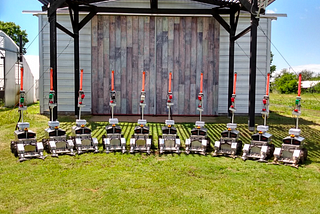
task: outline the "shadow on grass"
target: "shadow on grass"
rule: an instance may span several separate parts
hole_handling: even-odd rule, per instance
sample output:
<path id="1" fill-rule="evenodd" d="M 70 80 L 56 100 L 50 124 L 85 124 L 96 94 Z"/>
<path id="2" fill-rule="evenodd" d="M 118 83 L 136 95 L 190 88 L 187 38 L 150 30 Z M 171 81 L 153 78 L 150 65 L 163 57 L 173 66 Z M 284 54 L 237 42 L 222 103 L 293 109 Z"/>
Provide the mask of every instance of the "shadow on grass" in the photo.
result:
<path id="1" fill-rule="evenodd" d="M 18 110 L 18 105 L 11 107 L 0 106 L 0 112 L 5 112 L 14 110 Z M 27 105 L 27 107 L 30 107 L 39 106 L 39 102 L 38 102 L 31 104 Z"/>
<path id="2" fill-rule="evenodd" d="M 305 144 L 308 151 L 308 156 L 313 161 L 318 163 L 320 158 L 320 131 L 314 127 L 319 127 L 319 124 L 299 117 L 299 127 L 301 130 L 301 136 L 305 138 Z M 277 148 L 282 145 L 282 139 L 287 136 L 289 129 L 295 127 L 295 118 L 278 114 L 275 112 L 271 112 L 267 122 L 269 126 L 269 133 L 273 135 L 273 142 Z M 219 140 L 221 132 L 226 128 L 226 124 L 230 122 L 230 118 L 226 116 L 218 116 L 216 122 L 212 123 L 206 123 L 206 127 L 208 130 L 208 137 L 210 141 L 210 147 L 207 152 L 212 152 L 214 143 L 215 141 Z M 240 140 L 244 143 L 250 143 L 251 135 L 256 132 L 248 131 L 248 116 L 236 115 L 235 117 L 235 121 L 238 125 L 238 129 L 240 132 Z M 183 143 L 190 135 L 190 130 L 195 127 L 194 123 L 180 123 L 176 125 L 179 134 L 181 134 L 180 138 Z M 108 123 L 108 121 L 103 122 L 87 122 L 93 132 L 96 131 L 94 135 L 99 135 L 99 141 L 103 133 L 105 135 L 105 127 Z M 70 130 L 75 123 L 76 119 L 74 115 L 58 115 L 58 119 L 60 122 L 67 123 L 65 129 Z M 132 131 L 137 123 L 122 122 L 120 124 L 123 130 L 126 128 L 124 136 L 127 140 L 130 140 Z M 18 109 L 17 107 L 13 108 L 0 107 L 0 112 L 5 114 Z M 161 136 L 161 130 L 157 128 L 159 123 L 151 123 L 150 127 L 157 130 L 150 133 L 151 134 L 156 133 Z M 258 115 L 255 119 L 256 125 L 263 124 L 263 119 Z M 40 103 L 33 103 L 27 107 L 37 107 Z M 90 115 L 84 115 L 83 118 L 89 121 Z M 153 144 L 158 142 L 154 135 Z M 157 149 L 156 144 L 152 146 L 155 151 Z M 194 121 L 199 120 L 195 116 Z M 48 119 L 49 122 L 49 115 L 45 115 Z"/>

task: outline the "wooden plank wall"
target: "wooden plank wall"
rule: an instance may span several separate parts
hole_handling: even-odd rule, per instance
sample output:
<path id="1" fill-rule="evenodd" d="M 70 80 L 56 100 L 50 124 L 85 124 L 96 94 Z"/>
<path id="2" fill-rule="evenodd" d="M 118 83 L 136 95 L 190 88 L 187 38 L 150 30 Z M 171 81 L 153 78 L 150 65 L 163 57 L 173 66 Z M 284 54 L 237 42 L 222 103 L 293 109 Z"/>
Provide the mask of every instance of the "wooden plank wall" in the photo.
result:
<path id="1" fill-rule="evenodd" d="M 97 15 L 92 20 L 92 114 L 109 114 L 110 110 L 108 105 L 111 81 L 111 71 L 115 70 L 115 88 L 117 92 L 117 105 L 115 112 L 121 114 L 139 114 L 139 106 L 142 71 L 146 71 L 146 114 L 167 115 L 166 100 L 169 72 L 173 73 L 172 85 L 173 95 L 173 115 L 197 115 L 197 95 L 200 89 L 200 73 L 204 72 L 204 114 L 209 115 L 218 114 L 218 90 L 219 68 L 219 25 L 213 18 L 205 17 L 171 17 L 137 16 L 117 16 Z"/>

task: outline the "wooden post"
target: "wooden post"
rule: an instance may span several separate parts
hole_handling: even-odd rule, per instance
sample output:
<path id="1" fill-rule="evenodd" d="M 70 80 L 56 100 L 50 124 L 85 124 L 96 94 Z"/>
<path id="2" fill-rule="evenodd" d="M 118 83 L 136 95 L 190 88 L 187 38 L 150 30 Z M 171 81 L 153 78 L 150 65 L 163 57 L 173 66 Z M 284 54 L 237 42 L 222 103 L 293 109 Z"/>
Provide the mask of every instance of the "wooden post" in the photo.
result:
<path id="1" fill-rule="evenodd" d="M 74 12 L 73 28 L 74 34 L 74 83 L 75 87 L 74 94 L 74 99 L 75 117 L 78 118 L 79 118 L 78 96 L 79 86 L 79 69 L 80 65 L 79 58 L 79 10 L 77 6 L 74 6 L 73 10 Z"/>
<path id="2" fill-rule="evenodd" d="M 259 23 L 259 19 L 253 14 L 251 14 L 251 33 L 250 38 L 251 36 L 250 49 L 250 62 L 249 83 L 249 127 L 248 127 L 250 131 L 254 131 L 255 127 L 255 107 L 256 77 L 256 73 L 257 43 L 257 27 Z M 252 5 L 254 12 L 256 7 L 257 9 L 257 0 L 253 0 Z"/>
<path id="3" fill-rule="evenodd" d="M 55 11 L 49 16 L 50 30 L 50 66 L 52 69 L 52 74 L 53 90 L 55 90 L 54 103 L 57 103 L 58 96 L 57 81 L 57 39 L 56 20 L 56 11 Z M 51 117 L 53 121 L 55 121 L 57 120 L 57 107 L 52 110 L 54 111 L 50 111 L 50 119 Z M 51 0 L 51 4 L 54 2 Z"/>

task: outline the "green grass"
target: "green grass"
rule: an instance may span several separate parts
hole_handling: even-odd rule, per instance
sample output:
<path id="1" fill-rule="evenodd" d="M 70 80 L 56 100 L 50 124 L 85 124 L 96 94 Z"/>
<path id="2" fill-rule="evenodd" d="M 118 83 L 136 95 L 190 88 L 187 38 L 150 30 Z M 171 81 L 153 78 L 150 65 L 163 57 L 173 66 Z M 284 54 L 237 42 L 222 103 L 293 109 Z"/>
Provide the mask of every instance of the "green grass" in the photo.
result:
<path id="1" fill-rule="evenodd" d="M 316 122 L 305 119 L 311 116 L 307 113 L 301 120 L 302 134 L 306 139 L 309 156 L 307 163 L 298 169 L 285 166 L 268 165 L 251 161 L 244 162 L 240 159 L 234 160 L 230 158 L 192 155 L 164 155 L 160 157 L 156 154 L 149 156 L 138 154 L 134 155 L 124 154 L 85 154 L 73 157 L 67 156 L 62 156 L 57 159 L 48 156 L 45 161 L 34 159 L 21 163 L 11 154 L 9 146 L 18 117 L 17 109 L 12 110 L 0 108 L 0 213 L 320 213 L 320 145 L 319 141 L 320 137 L 319 126 Z M 286 136 L 289 128 L 293 127 L 294 122 L 290 115 L 276 111 L 276 107 L 270 106 L 273 111 L 268 122 L 276 146 L 280 146 L 282 138 Z M 30 129 L 35 130 L 39 141 L 44 137 L 44 130 L 47 126 L 48 117 L 38 114 L 40 105 L 36 104 L 28 108 L 28 112 L 25 116 L 25 121 L 30 121 Z M 221 116 L 218 123 L 206 125 L 212 145 L 229 120 Z M 241 135 L 241 139 L 244 143 L 249 142 L 251 134 L 247 128 L 247 117 L 236 117 Z M 101 140 L 106 122 L 93 122 L 89 124 L 93 131 L 93 136 Z M 176 124 L 179 135 L 183 142 L 188 137 L 193 124 Z M 156 123 L 149 123 L 151 133 L 156 147 L 162 124 Z M 62 128 L 66 129 L 69 135 L 74 122 L 73 116 L 60 118 Z M 122 126 L 124 135 L 128 141 L 136 124 L 123 122 Z M 275 100 L 278 95 L 270 94 L 270 103 Z M 283 95 L 289 103 L 293 99 Z M 263 121 L 258 117 L 256 121 L 259 125 Z M 318 118 L 314 115 L 314 120 L 319 120 L 319 111 Z M 304 94 L 301 99 L 308 100 Z M 285 109 L 287 104 L 283 101 Z M 303 112 L 309 112 L 306 108 Z"/>
<path id="2" fill-rule="evenodd" d="M 301 104 L 302 108 L 301 109 L 302 113 L 301 117 L 310 121 L 320 124 L 320 114 L 319 116 L 320 109 L 320 94 L 311 94 L 307 93 L 305 94 L 301 94 Z M 291 116 L 292 115 L 292 111 L 294 107 L 296 95 L 294 94 L 282 95 L 284 94 L 271 93 L 270 96 L 270 110 L 271 110 L 276 113 L 279 114 L 287 116 Z"/>

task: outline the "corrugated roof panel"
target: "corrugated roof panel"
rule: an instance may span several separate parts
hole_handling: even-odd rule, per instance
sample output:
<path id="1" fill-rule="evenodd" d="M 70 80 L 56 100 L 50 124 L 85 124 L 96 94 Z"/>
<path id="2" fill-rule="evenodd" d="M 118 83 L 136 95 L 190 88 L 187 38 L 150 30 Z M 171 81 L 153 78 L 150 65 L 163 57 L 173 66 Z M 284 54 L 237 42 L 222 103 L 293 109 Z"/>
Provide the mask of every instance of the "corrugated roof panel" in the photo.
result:
<path id="1" fill-rule="evenodd" d="M 69 1 L 73 4 L 80 5 L 88 5 L 101 6 L 107 3 L 109 3 L 122 2 L 119 0 L 71 0 Z M 200 3 L 204 3 L 212 5 L 224 5 L 237 4 L 241 4 L 240 0 L 198 0 L 192 0 L 193 2 Z M 50 3 L 50 0 L 37 0 L 41 3 L 46 6 Z M 131 3 L 141 3 L 141 0 L 131 0 Z M 275 1 L 276 0 L 264 0 L 268 2 L 267 5 L 269 5 Z M 69 5 L 65 2 L 61 7 L 66 7 Z M 170 1 L 173 2 L 184 2 L 184 0 L 177 0 L 175 1 Z M 146 3 L 147 1 L 150 5 L 150 0 L 146 0 Z M 161 4 L 161 0 L 157 1 L 160 2 L 157 4 Z M 247 0 L 251 3 L 253 1 L 251 0 Z M 261 2 L 261 4 L 264 4 L 266 2 Z M 260 4 L 260 1 L 257 3 Z"/>

